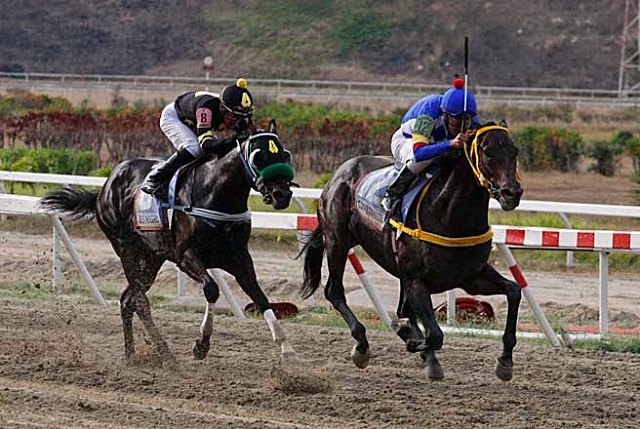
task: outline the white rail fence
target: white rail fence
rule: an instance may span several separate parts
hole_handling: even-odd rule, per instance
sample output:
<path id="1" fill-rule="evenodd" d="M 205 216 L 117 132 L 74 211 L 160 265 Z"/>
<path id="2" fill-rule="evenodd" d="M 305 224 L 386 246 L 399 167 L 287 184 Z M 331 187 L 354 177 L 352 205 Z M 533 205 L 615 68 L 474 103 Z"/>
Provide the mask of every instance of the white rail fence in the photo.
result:
<path id="1" fill-rule="evenodd" d="M 133 96 L 141 96 L 170 99 L 178 93 L 195 88 L 206 88 L 219 89 L 233 81 L 231 77 L 200 77 L 121 75 L 94 75 L 39 73 L 13 73 L 1 72 L 0 77 L 0 92 L 12 89 L 21 89 L 38 92 L 64 93 L 106 91 Z M 350 81 L 272 79 L 251 79 L 252 90 L 257 95 L 283 100 L 289 99 L 346 101 L 350 100 L 398 102 L 405 106 L 425 94 L 433 92 L 444 92 L 450 85 L 438 84 Z M 598 89 L 505 87 L 473 85 L 472 90 L 487 103 L 518 104 L 572 104 L 578 106 L 603 105 L 614 107 L 637 107 L 640 102 L 640 92 L 634 92 Z"/>
<path id="2" fill-rule="evenodd" d="M 623 252 L 640 253 L 640 231 L 594 231 L 493 225 L 494 243 L 503 255 L 512 274 L 522 288 L 523 293 L 549 341 L 556 347 L 560 347 L 561 343 L 536 301 L 510 249 L 514 248 L 593 251 L 599 253 L 599 306 L 600 314 L 598 339 L 608 334 L 608 255 L 612 252 Z M 640 218 L 640 207 L 557 203 L 533 201 L 522 201 L 519 210 Z M 104 305 L 104 300 L 58 217 L 54 215 L 48 215 L 54 225 L 54 258 L 53 277 L 56 290 L 61 288 L 59 261 L 59 239 L 61 238 L 95 298 L 99 303 Z M 280 229 L 302 231 L 314 228 L 318 220 L 313 215 L 290 213 L 271 213 L 253 212 L 252 217 L 253 228 Z M 11 181 L 100 186 L 105 179 L 88 177 L 7 172 L 0 172 L 0 181 Z M 46 215 L 38 207 L 39 198 L 6 194 L 0 194 L 0 215 Z M 359 260 L 352 263 L 382 320 L 389 326 L 391 322 L 387 311 L 362 269 L 358 270 Z M 245 317 L 221 274 L 214 270 L 213 274 L 221 286 L 222 291 L 234 314 L 239 317 Z M 294 189 L 294 198 L 317 198 L 321 190 L 313 189 Z M 455 295 L 452 291 L 448 296 L 448 320 L 453 323 L 455 316 Z M 485 334 L 498 335 L 503 333 L 492 331 L 478 331 Z M 519 336 L 529 336 L 520 332 Z"/>

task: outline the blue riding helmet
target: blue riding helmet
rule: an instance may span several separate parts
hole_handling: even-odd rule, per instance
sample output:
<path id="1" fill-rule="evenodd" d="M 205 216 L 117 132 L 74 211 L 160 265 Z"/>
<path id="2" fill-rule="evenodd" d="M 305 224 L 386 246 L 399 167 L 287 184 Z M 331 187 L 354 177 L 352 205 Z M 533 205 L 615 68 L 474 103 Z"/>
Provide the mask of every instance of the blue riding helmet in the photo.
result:
<path id="1" fill-rule="evenodd" d="M 473 117 L 477 115 L 476 111 L 477 107 L 476 101 L 473 95 L 470 91 L 467 91 L 467 107 L 465 112 L 464 105 L 464 80 L 458 78 L 453 81 L 453 87 L 446 91 L 443 95 L 440 107 L 443 113 L 454 117 L 461 116 L 471 116 Z"/>

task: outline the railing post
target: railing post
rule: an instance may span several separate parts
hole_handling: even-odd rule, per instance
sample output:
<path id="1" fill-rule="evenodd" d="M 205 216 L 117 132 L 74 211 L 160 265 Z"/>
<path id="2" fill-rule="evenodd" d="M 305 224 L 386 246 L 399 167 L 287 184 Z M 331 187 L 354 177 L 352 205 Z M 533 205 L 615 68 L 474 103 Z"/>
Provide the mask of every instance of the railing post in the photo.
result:
<path id="1" fill-rule="evenodd" d="M 60 238 L 54 225 L 53 230 L 53 268 L 52 266 L 53 274 L 53 288 L 56 293 L 62 293 L 62 278 L 60 256 Z"/>
<path id="2" fill-rule="evenodd" d="M 602 249 L 599 253 L 599 328 L 600 336 L 603 337 L 608 334 L 608 253 Z"/>

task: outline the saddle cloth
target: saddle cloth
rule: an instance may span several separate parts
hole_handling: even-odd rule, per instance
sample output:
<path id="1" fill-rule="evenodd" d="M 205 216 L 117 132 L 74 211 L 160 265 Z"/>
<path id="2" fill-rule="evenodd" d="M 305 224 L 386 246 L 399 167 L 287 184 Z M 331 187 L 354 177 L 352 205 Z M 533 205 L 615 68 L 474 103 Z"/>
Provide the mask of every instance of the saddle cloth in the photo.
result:
<path id="1" fill-rule="evenodd" d="M 174 175 L 169 183 L 168 196 L 168 204 L 164 205 L 161 198 L 143 192 L 138 189 L 134 203 L 134 222 L 135 228 L 141 231 L 167 231 L 171 229 L 171 222 L 173 213 L 173 209 L 165 207 L 167 206 L 171 207 L 175 204 L 176 184 L 180 169 Z"/>
<path id="2" fill-rule="evenodd" d="M 362 220 L 371 226 L 381 231 L 385 228 L 384 222 L 385 214 L 385 210 L 380 203 L 386 193 L 387 189 L 400 172 L 396 165 L 392 165 L 374 171 L 360 178 L 355 187 L 353 197 L 354 205 L 351 210 L 360 216 Z M 401 205 L 401 210 L 402 222 L 405 223 L 408 211 L 415 199 L 424 187 L 434 176 L 429 173 L 424 173 L 413 184 L 411 188 L 404 196 Z"/>

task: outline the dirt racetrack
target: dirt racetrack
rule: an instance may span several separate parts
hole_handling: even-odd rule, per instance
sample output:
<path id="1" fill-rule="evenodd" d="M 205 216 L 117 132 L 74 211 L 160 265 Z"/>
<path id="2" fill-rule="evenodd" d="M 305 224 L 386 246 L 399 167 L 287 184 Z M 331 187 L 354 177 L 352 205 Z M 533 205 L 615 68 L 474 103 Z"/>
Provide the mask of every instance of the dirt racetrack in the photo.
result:
<path id="1" fill-rule="evenodd" d="M 428 382 L 417 356 L 405 352 L 402 342 L 391 333 L 369 330 L 373 356 L 369 368 L 358 370 L 348 357 L 353 342 L 346 328 L 312 326 L 289 322 L 283 323 L 292 345 L 306 365 L 280 366 L 278 352 L 262 319 L 241 320 L 220 314 L 215 316 L 212 350 L 204 361 L 194 361 L 189 348 L 198 335 L 202 309 L 174 312 L 154 306 L 153 313 L 179 363 L 177 368 L 162 366 L 155 357 L 139 321 L 135 319 L 137 354 L 136 365 L 125 365 L 119 312 L 113 292 L 107 291 L 108 307 L 101 307 L 88 300 L 71 299 L 72 288 L 87 293 L 68 257 L 64 255 L 65 287 L 71 290 L 57 298 L 45 300 L 18 298 L 0 287 L 0 428 L 391 428 L 637 428 L 640 417 L 640 355 L 577 350 L 555 350 L 546 343 L 520 341 L 515 351 L 515 377 L 507 384 L 493 376 L 493 364 L 502 347 L 498 339 L 462 338 L 446 334 L 443 351 L 439 355 L 447 376 L 443 382 Z M 30 296 L 34 287 L 47 288 L 51 278 L 51 237 L 3 232 L 0 260 L 1 282 L 17 282 L 23 296 Z M 583 277 L 569 281 L 566 276 L 551 284 L 551 277 L 538 274 L 530 277 L 531 284 L 547 286 L 534 290 L 546 311 L 571 308 L 567 303 L 583 303 L 572 311 L 597 322 L 597 312 L 592 305 L 598 293 Z M 299 261 L 291 262 L 289 255 L 256 249 L 254 258 L 260 281 L 272 300 L 290 296 L 299 283 Z M 117 260 L 104 241 L 79 239 L 75 243 L 101 289 L 120 289 L 124 283 Z M 631 326 L 638 326 L 638 280 L 622 280 L 611 284 L 612 315 L 625 314 Z M 175 294 L 175 274 L 172 267 L 164 267 L 151 293 Z M 396 287 L 365 261 L 375 284 L 386 286 L 389 301 Z M 358 279 L 348 272 L 347 287 L 356 288 Z M 203 302 L 194 285 L 188 291 Z M 357 302 L 362 290 L 349 294 Z M 526 315 L 527 307 L 523 300 L 520 313 Z"/>
<path id="2" fill-rule="evenodd" d="M 637 355 L 573 350 L 555 350 L 546 345 L 518 344 L 515 354 L 515 379 L 508 383 L 500 382 L 492 373 L 493 363 L 501 348 L 497 340 L 447 337 L 440 358 L 447 374 L 444 382 L 428 382 L 416 356 L 405 353 L 399 340 L 390 333 L 370 332 L 373 355 L 369 368 L 360 371 L 347 358 L 352 342 L 345 329 L 287 323 L 283 324 L 299 357 L 314 363 L 301 371 L 314 371 L 316 384 L 294 383 L 284 392 L 278 370 L 278 357 L 266 325 L 263 320 L 240 320 L 221 315 L 215 318 L 212 353 L 203 361 L 195 361 L 188 350 L 198 334 L 200 315 L 157 310 L 153 312 L 178 360 L 178 368 L 165 368 L 158 364 L 143 337 L 137 336 L 139 363 L 127 366 L 122 356 L 122 338 L 117 307 L 86 304 L 39 302 L 1 298 L 0 307 L 0 428 L 425 428 L 637 428 L 640 417 L 640 359 Z"/>

